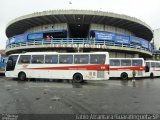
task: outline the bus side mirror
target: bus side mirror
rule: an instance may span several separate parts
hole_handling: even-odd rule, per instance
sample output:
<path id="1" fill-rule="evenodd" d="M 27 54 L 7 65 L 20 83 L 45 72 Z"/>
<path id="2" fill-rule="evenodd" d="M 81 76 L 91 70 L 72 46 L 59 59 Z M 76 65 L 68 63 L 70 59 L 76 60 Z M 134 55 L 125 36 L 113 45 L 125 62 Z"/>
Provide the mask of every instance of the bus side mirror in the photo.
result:
<path id="1" fill-rule="evenodd" d="M 149 72 L 150 71 L 150 67 L 149 66 L 145 66 L 145 72 Z"/>

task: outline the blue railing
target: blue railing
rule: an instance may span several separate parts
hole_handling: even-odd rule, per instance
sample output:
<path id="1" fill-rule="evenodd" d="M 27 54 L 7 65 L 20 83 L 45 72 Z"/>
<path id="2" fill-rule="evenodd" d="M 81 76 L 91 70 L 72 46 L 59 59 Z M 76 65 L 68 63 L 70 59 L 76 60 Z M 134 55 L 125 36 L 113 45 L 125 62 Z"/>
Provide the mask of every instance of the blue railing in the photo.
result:
<path id="1" fill-rule="evenodd" d="M 153 50 L 152 53 L 155 54 L 160 54 L 160 50 Z"/>
<path id="2" fill-rule="evenodd" d="M 10 44 L 6 46 L 6 50 L 7 49 L 23 46 L 39 45 L 55 44 L 82 44 L 97 45 L 105 45 L 110 46 L 125 47 L 131 48 L 140 49 L 147 51 L 151 51 L 147 48 L 143 47 L 139 44 L 132 43 L 128 44 L 121 43 L 117 43 L 113 41 L 105 40 L 95 40 L 89 39 L 83 38 L 85 39 L 79 38 L 60 38 L 61 39 L 44 40 L 46 39 L 32 40 L 28 40 L 27 42 L 15 43 Z"/>

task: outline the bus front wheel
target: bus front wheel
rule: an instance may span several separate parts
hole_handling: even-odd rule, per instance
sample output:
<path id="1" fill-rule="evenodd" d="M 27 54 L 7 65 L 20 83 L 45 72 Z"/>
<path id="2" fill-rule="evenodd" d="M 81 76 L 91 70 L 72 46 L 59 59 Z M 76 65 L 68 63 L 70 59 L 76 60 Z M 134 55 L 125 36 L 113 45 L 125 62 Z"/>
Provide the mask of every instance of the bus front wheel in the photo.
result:
<path id="1" fill-rule="evenodd" d="M 18 79 L 22 81 L 25 81 L 26 79 L 26 74 L 24 72 L 20 72 L 18 76 Z"/>
<path id="2" fill-rule="evenodd" d="M 124 72 L 124 73 L 121 74 L 121 79 L 126 80 L 128 79 L 128 74 Z"/>
<path id="3" fill-rule="evenodd" d="M 75 73 L 73 77 L 73 81 L 77 83 L 79 83 L 83 82 L 83 78 L 82 74 L 78 73 Z"/>

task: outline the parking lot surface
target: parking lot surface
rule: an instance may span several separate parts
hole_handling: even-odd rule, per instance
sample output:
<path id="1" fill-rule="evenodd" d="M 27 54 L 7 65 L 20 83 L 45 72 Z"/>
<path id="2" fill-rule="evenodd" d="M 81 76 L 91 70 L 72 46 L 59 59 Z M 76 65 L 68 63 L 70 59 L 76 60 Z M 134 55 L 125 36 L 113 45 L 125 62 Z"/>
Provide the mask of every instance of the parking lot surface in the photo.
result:
<path id="1" fill-rule="evenodd" d="M 133 83 L 131 80 L 125 81 L 118 80 L 96 81 L 87 81 L 82 84 L 78 83 L 69 83 L 65 81 L 39 80 L 29 81 L 21 82 L 23 81 L 14 80 L 10 78 L 5 78 L 4 76 L 0 76 L 0 113 L 19 114 L 82 114 L 92 113 L 111 114 L 111 113 L 118 114 L 140 114 L 160 113 L 160 78 L 150 79 L 137 80 Z"/>

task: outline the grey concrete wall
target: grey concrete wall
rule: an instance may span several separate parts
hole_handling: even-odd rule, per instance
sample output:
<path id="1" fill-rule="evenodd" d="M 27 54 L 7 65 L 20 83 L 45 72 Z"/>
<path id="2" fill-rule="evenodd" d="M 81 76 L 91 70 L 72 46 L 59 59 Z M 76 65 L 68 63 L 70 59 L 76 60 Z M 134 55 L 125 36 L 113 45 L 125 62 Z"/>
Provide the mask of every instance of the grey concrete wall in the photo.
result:
<path id="1" fill-rule="evenodd" d="M 139 54 L 137 54 L 131 53 L 131 54 L 123 52 L 109 52 L 110 59 L 111 58 L 134 58 L 139 57 Z"/>

